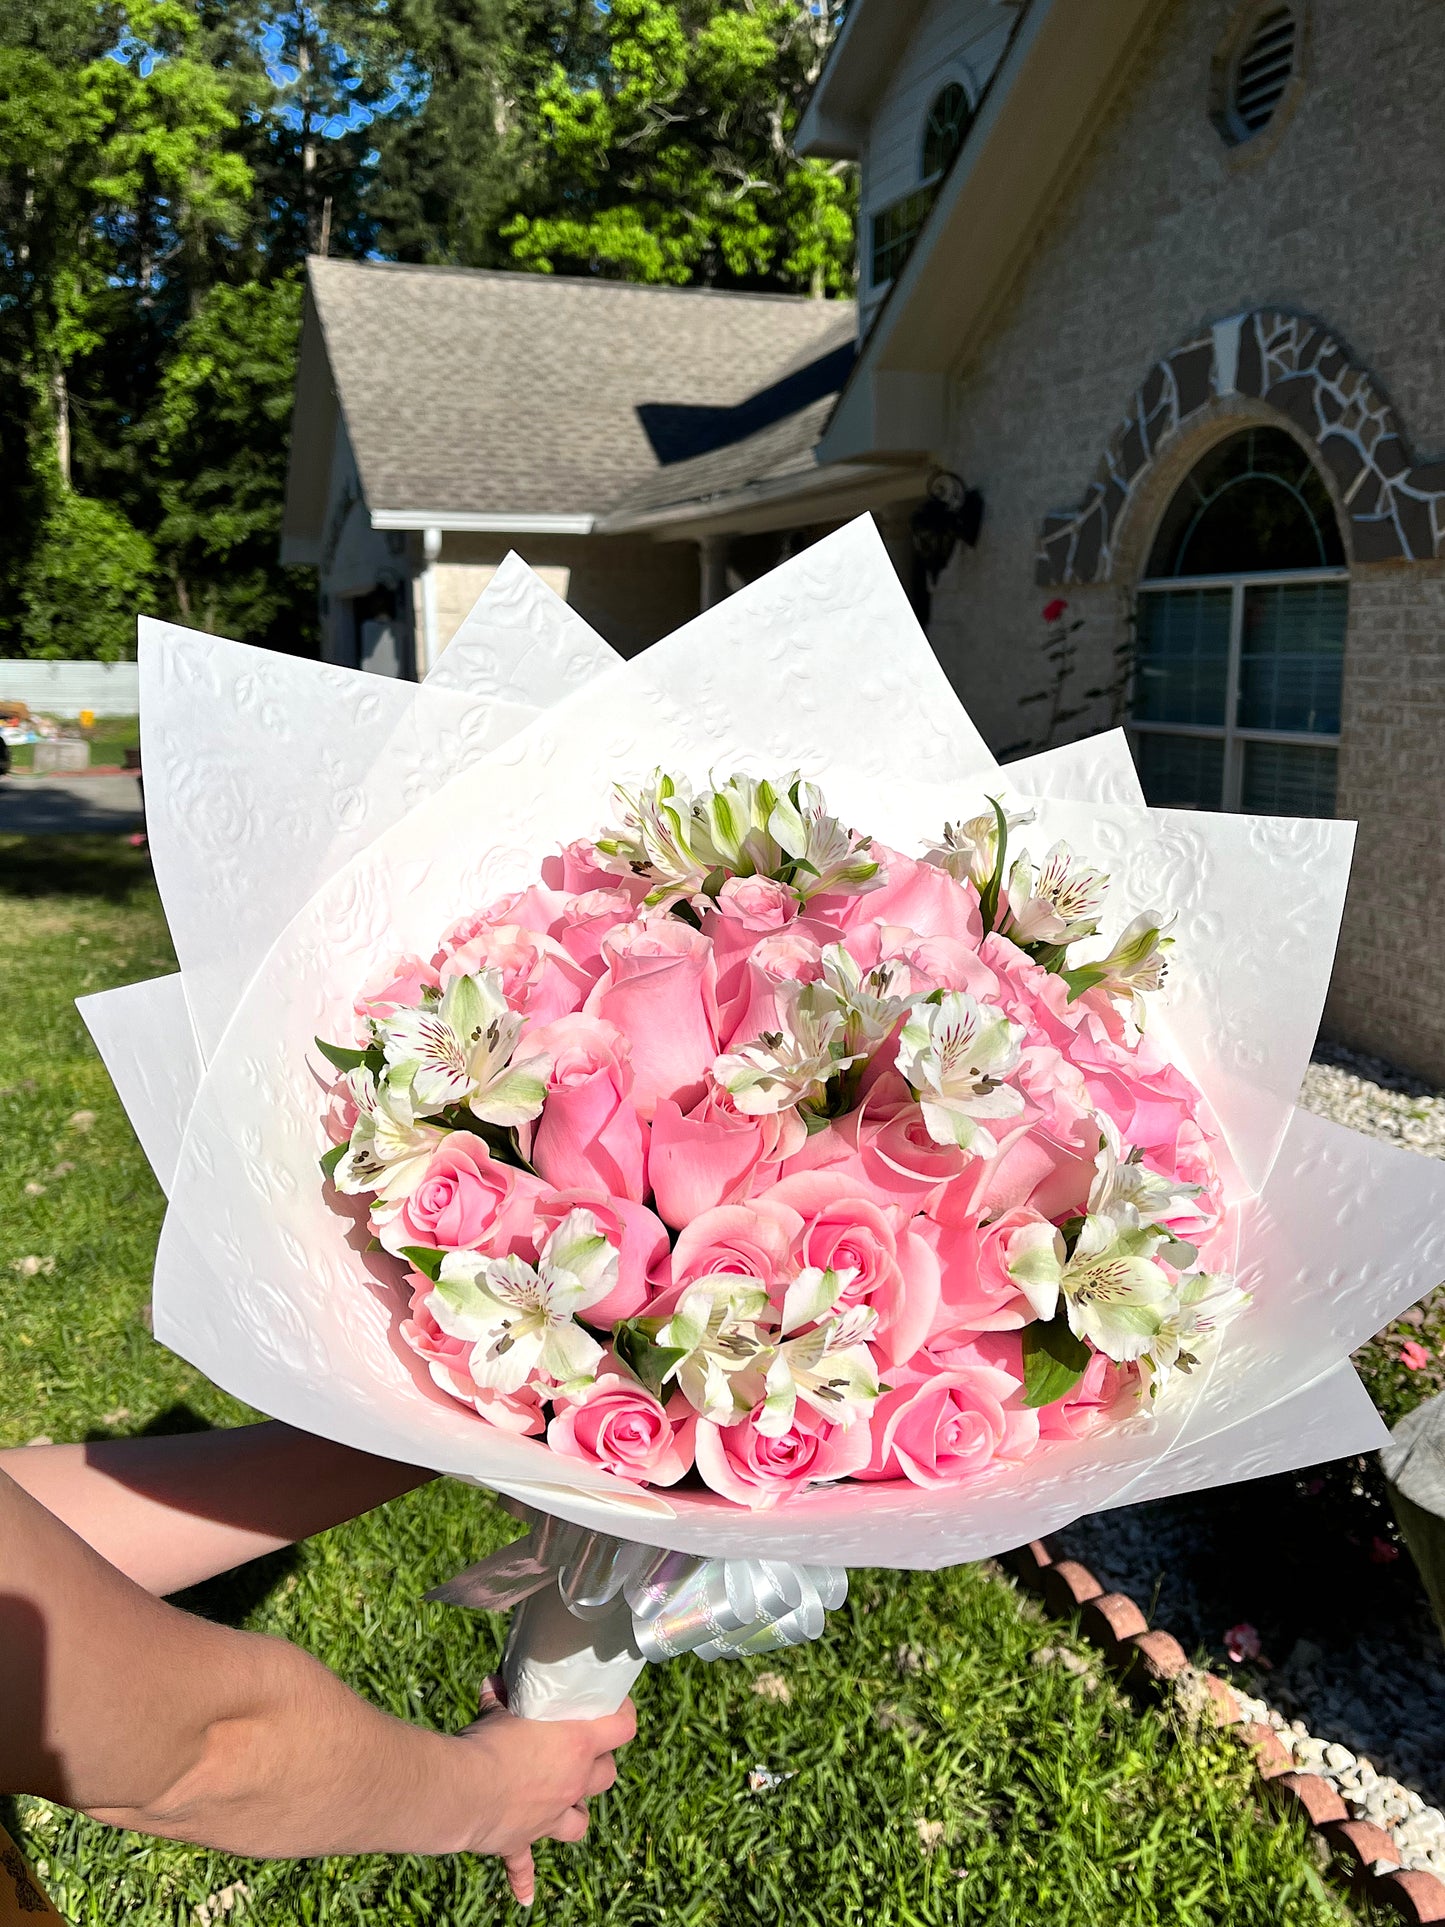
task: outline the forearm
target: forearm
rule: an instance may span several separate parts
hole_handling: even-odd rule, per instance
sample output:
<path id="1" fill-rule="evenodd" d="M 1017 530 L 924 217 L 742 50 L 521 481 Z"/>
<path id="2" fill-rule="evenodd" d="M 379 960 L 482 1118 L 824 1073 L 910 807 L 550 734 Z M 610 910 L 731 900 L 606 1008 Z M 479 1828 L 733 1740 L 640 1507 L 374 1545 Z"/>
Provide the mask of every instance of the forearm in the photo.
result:
<path id="1" fill-rule="evenodd" d="M 232 1632 L 225 1637 L 230 1704 L 187 1739 L 185 1760 L 151 1789 L 74 1800 L 99 1821 L 255 1857 L 281 1858 L 357 1852 L 439 1854 L 472 1847 L 502 1791 L 476 1746 L 408 1725 L 368 1705 L 318 1663 L 285 1642 Z"/>
<path id="2" fill-rule="evenodd" d="M 0 1473 L 8 1476 L 137 1584 L 158 1595 L 174 1592 L 355 1516 L 423 1483 L 430 1475 L 422 1470 L 364 1454 L 275 1422 L 213 1432 L 0 1451 Z"/>
<path id="3" fill-rule="evenodd" d="M 408 1726 L 367 1705 L 309 1656 L 279 1641 L 229 1630 L 171 1608 L 140 1591 L 7 1480 L 0 1476 L 0 1792 L 29 1792 L 75 1806 L 110 1822 L 243 1853 L 291 1855 L 368 1850 L 439 1852 L 467 1845 L 501 1794 L 482 1748 Z"/>

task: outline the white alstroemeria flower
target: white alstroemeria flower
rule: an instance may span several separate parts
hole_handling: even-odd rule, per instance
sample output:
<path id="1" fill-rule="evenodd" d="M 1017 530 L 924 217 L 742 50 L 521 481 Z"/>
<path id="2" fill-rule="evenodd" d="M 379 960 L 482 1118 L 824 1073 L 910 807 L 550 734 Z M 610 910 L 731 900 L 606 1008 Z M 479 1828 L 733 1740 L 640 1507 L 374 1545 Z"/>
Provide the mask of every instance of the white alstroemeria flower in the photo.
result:
<path id="1" fill-rule="evenodd" d="M 1023 1111 L 1025 1100 L 1019 1091 L 1003 1081 L 1018 1067 L 1024 1032 L 995 1007 L 975 1001 L 966 991 L 947 991 L 936 1004 L 930 1000 L 914 1007 L 901 1031 L 896 1067 L 919 1099 L 930 1136 L 940 1144 L 955 1144 L 986 1158 L 997 1153 L 997 1143 L 982 1121 L 1010 1119 Z"/>
<path id="2" fill-rule="evenodd" d="M 775 876 L 785 866 L 786 854 L 772 827 L 773 816 L 796 777 L 784 778 L 781 789 L 768 781 L 739 773 L 700 795 L 696 807 L 701 837 L 714 866 L 732 876 Z"/>
<path id="3" fill-rule="evenodd" d="M 622 814 L 622 825 L 595 840 L 601 867 L 617 874 L 651 876 L 656 884 L 644 901 L 650 907 L 699 894 L 714 866 L 709 852 L 693 848 L 699 827 L 690 786 L 686 780 L 657 769 L 650 782 L 634 792 L 618 785 L 613 794 Z"/>
<path id="4" fill-rule="evenodd" d="M 848 1069 L 856 1059 L 845 1050 L 845 1020 L 830 989 L 822 983 L 788 984 L 779 987 L 784 1029 L 763 1033 L 750 1043 L 716 1058 L 713 1067 L 714 1080 L 729 1093 L 738 1111 L 754 1116 L 775 1114 L 822 1094 L 827 1079 Z"/>
<path id="5" fill-rule="evenodd" d="M 972 882 L 980 891 L 989 883 L 998 861 L 998 820 L 991 809 L 964 821 L 946 823 L 939 843 L 925 850 L 923 860 L 945 870 L 959 882 Z M 1036 813 L 1032 809 L 1016 813 L 1005 812 L 1006 828 L 1009 832 L 1033 822 Z"/>
<path id="6" fill-rule="evenodd" d="M 879 1392 L 877 1364 L 867 1346 L 877 1330 L 877 1315 L 870 1306 L 856 1305 L 837 1310 L 839 1297 L 857 1274 L 850 1267 L 839 1270 L 806 1267 L 786 1287 L 781 1316 L 781 1337 L 767 1356 L 764 1400 L 756 1415 L 757 1429 L 766 1436 L 783 1436 L 791 1427 L 799 1397 L 831 1422 L 847 1426 L 871 1407 Z"/>
<path id="7" fill-rule="evenodd" d="M 886 1039 L 918 998 L 902 988 L 912 980 L 908 965 L 901 959 L 885 960 L 864 973 L 842 943 L 833 943 L 822 948 L 822 981 L 834 996 L 844 1017 L 844 1044 L 849 1053 L 864 1054 Z"/>
<path id="8" fill-rule="evenodd" d="M 1178 1309 L 1163 1321 L 1144 1355 L 1152 1368 L 1151 1394 L 1157 1399 L 1175 1369 L 1187 1373 L 1197 1361 L 1200 1350 L 1250 1298 L 1229 1275 L 1198 1272 L 1180 1278 L 1177 1289 Z"/>
<path id="9" fill-rule="evenodd" d="M 584 1382 L 593 1375 L 604 1353 L 599 1342 L 575 1321 L 575 1314 L 604 1299 L 616 1286 L 618 1255 L 589 1211 L 569 1211 L 543 1245 L 535 1268 L 516 1256 L 489 1259 L 471 1251 L 447 1252 L 426 1307 L 446 1334 L 475 1343 L 469 1367 L 477 1386 L 505 1393 L 518 1391 L 535 1377 L 563 1384 Z"/>
<path id="10" fill-rule="evenodd" d="M 758 1377 L 757 1368 L 768 1353 L 771 1341 L 759 1322 L 768 1310 L 768 1294 L 762 1286 L 732 1274 L 711 1274 L 686 1287 L 672 1316 L 656 1333 L 656 1346 L 684 1353 L 666 1375 L 676 1382 L 693 1408 L 711 1422 L 726 1426 L 743 1417 L 756 1401 L 755 1389 L 736 1382 Z"/>
<path id="11" fill-rule="evenodd" d="M 421 1181 L 431 1157 L 447 1133 L 437 1126 L 417 1123 L 409 1084 L 385 1076 L 379 1083 L 369 1068 L 361 1067 L 347 1074 L 346 1083 L 359 1114 L 347 1149 L 333 1171 L 332 1182 L 338 1191 L 352 1196 L 372 1191 L 383 1202 L 399 1201 L 410 1195 Z"/>
<path id="12" fill-rule="evenodd" d="M 1096 1175 L 1089 1194 L 1088 1212 L 1101 1216 L 1114 1215 L 1120 1205 L 1132 1206 L 1142 1222 L 1153 1223 L 1189 1216 L 1199 1219 L 1205 1216 L 1193 1204 L 1203 1193 L 1203 1186 L 1179 1182 L 1142 1164 L 1142 1153 L 1133 1149 L 1125 1157 L 1121 1137 L 1113 1121 L 1101 1113 L 1094 1114 L 1100 1129 L 1101 1145 L 1095 1159 Z"/>
<path id="13" fill-rule="evenodd" d="M 796 782 L 780 796 L 769 820 L 770 831 L 799 871 L 793 885 L 802 901 L 827 892 L 842 891 L 857 893 L 876 887 L 881 881 L 879 863 L 868 855 L 869 840 L 846 828 L 827 811 L 822 792 L 812 783 Z"/>
<path id="14" fill-rule="evenodd" d="M 1173 1279 L 1155 1259 L 1162 1247 L 1173 1244 L 1166 1233 L 1138 1224 L 1137 1214 L 1124 1205 L 1118 1217 L 1086 1216 L 1072 1256 L 1067 1256 L 1064 1237 L 1047 1225 L 1036 1226 L 1014 1238 L 1008 1270 L 1042 1320 L 1053 1318 L 1061 1295 L 1072 1332 L 1117 1363 L 1132 1363 L 1144 1355 L 1179 1305 Z"/>
<path id="15" fill-rule="evenodd" d="M 1003 934 L 1020 946 L 1038 943 L 1063 947 L 1097 931 L 1097 916 L 1107 896 L 1108 874 L 1074 858 L 1069 846 L 1061 840 L 1049 851 L 1036 879 L 1027 854 L 1021 855 L 1008 872 L 1009 922 Z"/>
<path id="16" fill-rule="evenodd" d="M 449 983 L 438 1005 L 400 1011 L 374 1025 L 393 1077 L 409 1081 L 414 1108 L 423 1115 L 465 1103 L 480 1120 L 505 1127 L 525 1123 L 540 1115 L 546 1095 L 549 1060 L 541 1054 L 516 1064 L 510 1062 L 525 1021 L 505 1002 L 500 971 L 491 967 L 477 975 L 458 976 Z"/>
<path id="17" fill-rule="evenodd" d="M 1073 994 L 1097 986 L 1118 1000 L 1130 1002 L 1134 1023 L 1142 1033 L 1147 1019 L 1146 995 L 1161 989 L 1167 969 L 1164 954 L 1175 940 L 1163 934 L 1173 919 L 1151 909 L 1132 920 L 1104 959 L 1064 974 Z"/>

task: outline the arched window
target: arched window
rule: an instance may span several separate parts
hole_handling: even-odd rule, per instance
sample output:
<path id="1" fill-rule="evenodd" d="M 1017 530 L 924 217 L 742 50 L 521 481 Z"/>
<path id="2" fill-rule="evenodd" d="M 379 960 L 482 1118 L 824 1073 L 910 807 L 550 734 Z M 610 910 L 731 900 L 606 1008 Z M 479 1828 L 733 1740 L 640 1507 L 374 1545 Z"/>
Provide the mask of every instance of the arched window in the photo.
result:
<path id="1" fill-rule="evenodd" d="M 923 138 L 921 176 L 926 183 L 935 180 L 948 171 L 962 146 L 972 119 L 972 109 L 966 89 L 961 83 L 953 82 L 944 87 L 935 99 L 928 114 Z"/>
<path id="2" fill-rule="evenodd" d="M 1285 815 L 1333 815 L 1348 581 L 1341 535 L 1328 490 L 1303 448 L 1282 430 L 1257 426 L 1237 434 L 1208 451 L 1178 490 L 1161 519 L 1138 596 L 1132 725 L 1141 778 L 1150 803 Z"/>

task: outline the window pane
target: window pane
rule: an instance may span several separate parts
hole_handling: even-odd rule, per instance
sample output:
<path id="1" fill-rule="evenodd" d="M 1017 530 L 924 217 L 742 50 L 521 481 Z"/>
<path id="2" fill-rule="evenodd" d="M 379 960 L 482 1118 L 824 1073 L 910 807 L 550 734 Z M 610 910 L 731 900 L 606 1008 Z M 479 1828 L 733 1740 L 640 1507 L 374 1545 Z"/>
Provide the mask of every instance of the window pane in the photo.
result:
<path id="1" fill-rule="evenodd" d="M 1343 583 L 1319 583 L 1246 589 L 1240 676 L 1239 724 L 1244 727 L 1330 734 L 1339 733 L 1341 684 L 1346 623 L 1347 590 Z"/>
<path id="2" fill-rule="evenodd" d="M 1222 806 L 1224 747 L 1222 740 L 1168 734 L 1141 733 L 1134 742 L 1134 755 L 1146 800 L 1151 806 L 1218 810 Z"/>
<path id="3" fill-rule="evenodd" d="M 1333 749 L 1271 743 L 1250 742 L 1243 745 L 1244 763 L 1241 807 L 1245 813 L 1307 817 L 1333 817 L 1335 808 L 1337 752 Z"/>
<path id="4" fill-rule="evenodd" d="M 871 280 L 873 286 L 885 284 L 901 271 L 924 224 L 938 191 L 939 182 L 934 182 L 888 205 L 872 217 Z"/>
<path id="5" fill-rule="evenodd" d="M 1138 597 L 1134 714 L 1140 721 L 1224 725 L 1232 593 L 1225 589 L 1149 592 Z"/>
<path id="6" fill-rule="evenodd" d="M 1301 446 L 1281 429 L 1259 427 L 1236 434 L 1208 451 L 1177 491 L 1165 513 L 1153 545 L 1146 573 L 1152 577 L 1269 572 L 1343 565 L 1345 558 L 1337 521 L 1326 485 Z"/>

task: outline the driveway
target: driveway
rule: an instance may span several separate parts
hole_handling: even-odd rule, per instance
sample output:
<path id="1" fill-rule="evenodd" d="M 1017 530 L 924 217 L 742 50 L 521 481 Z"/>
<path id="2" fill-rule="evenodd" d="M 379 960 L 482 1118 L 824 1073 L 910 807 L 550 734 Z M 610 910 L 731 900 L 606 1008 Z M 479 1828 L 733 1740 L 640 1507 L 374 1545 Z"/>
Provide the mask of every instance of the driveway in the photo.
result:
<path id="1" fill-rule="evenodd" d="M 0 833 L 30 835 L 64 833 L 127 832 L 144 828 L 138 781 L 133 775 L 39 776 L 15 774 L 0 780 Z"/>

